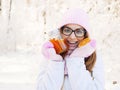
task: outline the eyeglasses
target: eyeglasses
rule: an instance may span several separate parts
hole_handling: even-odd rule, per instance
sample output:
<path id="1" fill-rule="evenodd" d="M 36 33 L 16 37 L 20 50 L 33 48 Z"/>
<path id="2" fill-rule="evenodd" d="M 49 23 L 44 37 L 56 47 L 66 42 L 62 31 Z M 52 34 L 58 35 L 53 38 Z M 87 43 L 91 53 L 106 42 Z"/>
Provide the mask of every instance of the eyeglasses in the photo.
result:
<path id="1" fill-rule="evenodd" d="M 70 36 L 74 31 L 75 36 L 77 37 L 81 37 L 85 36 L 86 32 L 87 31 L 83 28 L 80 28 L 73 30 L 71 28 L 64 26 L 66 27 L 63 27 L 60 29 L 62 34 L 67 35 L 65 36 Z"/>

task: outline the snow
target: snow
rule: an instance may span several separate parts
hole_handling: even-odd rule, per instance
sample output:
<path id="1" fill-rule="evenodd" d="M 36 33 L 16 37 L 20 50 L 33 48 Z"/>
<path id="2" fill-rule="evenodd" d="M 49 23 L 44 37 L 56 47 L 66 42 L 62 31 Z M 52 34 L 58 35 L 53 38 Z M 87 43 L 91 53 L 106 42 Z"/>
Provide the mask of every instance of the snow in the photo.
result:
<path id="1" fill-rule="evenodd" d="M 41 57 L 40 55 L 32 53 L 15 52 L 8 52 L 10 53 L 2 54 L 0 56 L 0 90 L 35 90 L 37 83 L 36 85 L 37 81 L 37 78 L 39 74 L 39 69 L 41 68 L 39 68 Z"/>
<path id="2" fill-rule="evenodd" d="M 93 0 L 80 0 L 76 0 L 76 2 L 73 0 L 25 0 L 12 0 L 11 11 L 9 11 L 10 5 L 10 0 L 0 0 L 2 3 L 0 14 L 0 90 L 34 90 L 36 89 L 37 77 L 39 73 L 41 56 L 40 55 L 40 51 L 42 42 L 58 34 L 50 33 L 49 35 L 49 31 L 55 30 L 56 32 L 56 29 L 63 14 L 68 8 L 78 7 L 82 8 L 89 14 L 90 18 L 90 22 L 91 30 L 92 34 L 91 37 L 97 40 L 97 49 L 101 52 L 104 63 L 105 75 L 105 90 L 120 90 L 120 64 L 119 66 L 120 60 L 120 47 L 119 49 L 120 43 L 120 0 Z M 9 17 L 8 19 L 9 15 L 10 13 L 10 19 Z"/>

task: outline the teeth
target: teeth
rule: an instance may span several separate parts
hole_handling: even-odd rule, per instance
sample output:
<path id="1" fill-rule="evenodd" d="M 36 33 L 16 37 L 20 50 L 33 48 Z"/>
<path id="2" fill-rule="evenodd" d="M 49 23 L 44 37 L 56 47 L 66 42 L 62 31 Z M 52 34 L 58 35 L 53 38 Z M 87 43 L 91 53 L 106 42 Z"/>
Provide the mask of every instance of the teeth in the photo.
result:
<path id="1" fill-rule="evenodd" d="M 68 43 L 74 44 L 77 42 L 70 42 Z"/>
<path id="2" fill-rule="evenodd" d="M 77 44 L 79 42 L 75 41 L 73 42 L 67 41 L 69 44 Z"/>
<path id="3" fill-rule="evenodd" d="M 68 43 L 74 44 L 77 42 L 70 42 Z"/>

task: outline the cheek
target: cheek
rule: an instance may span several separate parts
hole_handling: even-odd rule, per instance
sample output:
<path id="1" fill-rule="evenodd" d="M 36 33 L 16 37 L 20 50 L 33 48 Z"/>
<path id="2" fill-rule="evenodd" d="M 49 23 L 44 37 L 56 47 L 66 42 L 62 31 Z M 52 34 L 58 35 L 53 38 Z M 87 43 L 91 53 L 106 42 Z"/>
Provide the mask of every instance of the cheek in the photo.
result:
<path id="1" fill-rule="evenodd" d="M 61 38 L 65 40 L 64 41 L 66 44 L 67 45 L 68 36 L 66 36 L 62 34 L 61 33 Z"/>
<path id="2" fill-rule="evenodd" d="M 67 39 L 69 37 L 62 34 L 61 35 L 62 39 Z"/>
<path id="3" fill-rule="evenodd" d="M 78 38 L 79 44 L 84 38 L 84 37 L 82 38 Z"/>

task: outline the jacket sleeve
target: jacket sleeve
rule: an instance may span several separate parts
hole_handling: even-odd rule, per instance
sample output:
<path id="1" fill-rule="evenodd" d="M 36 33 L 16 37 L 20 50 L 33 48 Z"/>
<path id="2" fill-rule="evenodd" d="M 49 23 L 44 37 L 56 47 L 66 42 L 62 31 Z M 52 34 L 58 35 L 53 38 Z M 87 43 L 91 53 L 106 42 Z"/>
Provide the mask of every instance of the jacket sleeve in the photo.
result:
<path id="1" fill-rule="evenodd" d="M 64 62 L 60 61 L 62 62 L 52 61 L 51 59 L 47 65 L 43 64 L 45 65 L 42 65 L 41 69 L 40 67 L 40 73 L 38 77 L 38 81 L 37 90 L 60 90 L 62 86 L 64 77 Z"/>
<path id="2" fill-rule="evenodd" d="M 67 64 L 69 79 L 72 89 L 73 90 L 104 90 L 104 74 L 103 65 L 101 57 L 99 57 L 98 53 L 97 55 L 97 59 L 95 65 L 93 69 L 93 74 L 94 80 L 91 76 L 91 75 L 88 70 L 87 71 L 84 63 L 84 58 L 75 57 L 71 58 L 68 58 L 67 60 Z"/>

